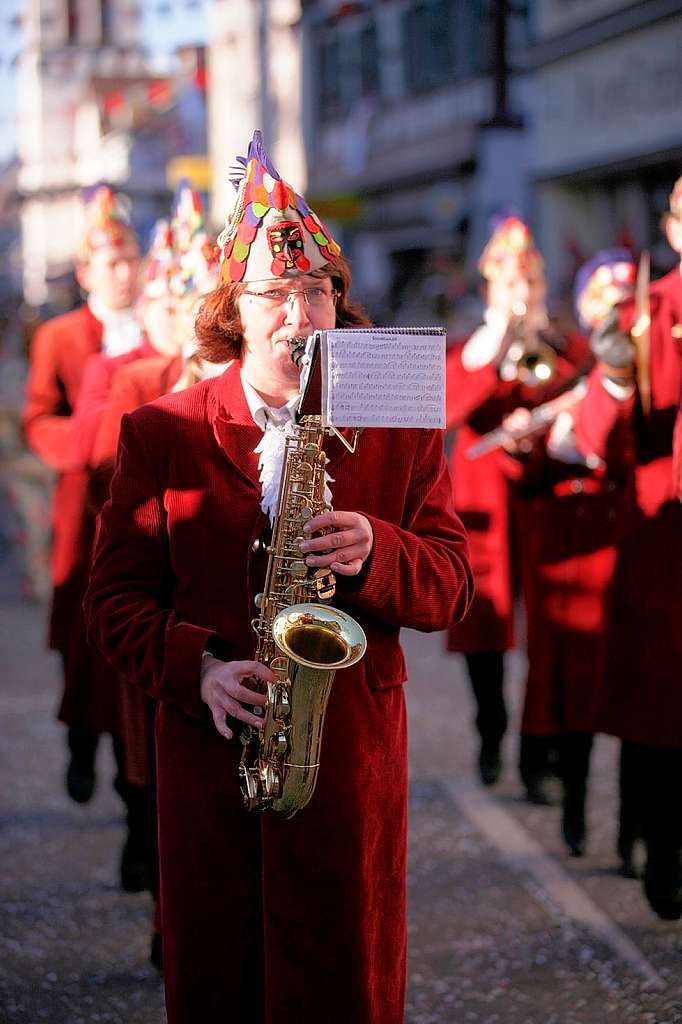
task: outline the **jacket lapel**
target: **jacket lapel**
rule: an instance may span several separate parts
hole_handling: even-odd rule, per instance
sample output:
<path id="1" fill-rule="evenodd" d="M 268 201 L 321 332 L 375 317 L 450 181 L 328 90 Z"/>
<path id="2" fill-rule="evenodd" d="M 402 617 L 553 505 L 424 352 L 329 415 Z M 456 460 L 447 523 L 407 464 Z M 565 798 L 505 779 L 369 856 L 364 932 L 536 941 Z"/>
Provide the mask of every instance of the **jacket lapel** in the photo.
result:
<path id="1" fill-rule="evenodd" d="M 212 390 L 210 414 L 216 439 L 226 457 L 244 479 L 260 490 L 258 458 L 254 451 L 262 436 L 262 432 L 253 420 L 245 398 L 241 382 L 239 361 L 235 360 L 220 377 L 215 378 L 215 386 Z"/>

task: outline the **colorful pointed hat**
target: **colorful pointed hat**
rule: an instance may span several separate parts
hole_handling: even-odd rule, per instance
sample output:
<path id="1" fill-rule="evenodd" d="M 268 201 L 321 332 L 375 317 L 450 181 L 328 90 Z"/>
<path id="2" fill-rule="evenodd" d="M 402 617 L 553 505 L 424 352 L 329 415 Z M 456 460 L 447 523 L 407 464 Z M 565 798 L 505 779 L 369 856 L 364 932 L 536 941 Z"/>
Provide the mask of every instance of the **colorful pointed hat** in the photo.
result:
<path id="1" fill-rule="evenodd" d="M 478 266 L 481 275 L 489 281 L 495 279 L 508 261 L 515 261 L 521 273 L 528 273 L 535 268 L 542 268 L 543 261 L 529 228 L 520 218 L 514 215 L 506 215 L 498 220 L 488 241 L 479 259 Z"/>
<path id="2" fill-rule="evenodd" d="M 136 238 L 131 222 L 131 206 L 128 197 L 121 194 L 115 194 L 109 186 L 100 185 L 83 194 L 83 212 L 85 224 L 78 250 L 80 259 L 87 260 L 94 250 L 106 245 L 120 246 L 126 237 Z"/>
<path id="3" fill-rule="evenodd" d="M 581 267 L 576 276 L 574 291 L 574 306 L 577 320 L 584 331 L 591 331 L 600 325 L 615 306 L 634 293 L 637 269 L 630 251 L 622 248 L 601 251 Z"/>
<path id="4" fill-rule="evenodd" d="M 146 297 L 152 299 L 159 298 L 169 293 L 172 278 L 177 271 L 170 222 L 166 219 L 158 219 L 152 231 L 150 246 L 145 261 L 143 292 Z"/>
<path id="5" fill-rule="evenodd" d="M 171 288 L 176 295 L 182 296 L 194 291 L 201 295 L 205 295 L 216 287 L 220 276 L 218 263 L 214 247 L 204 225 L 200 197 L 187 180 L 182 180 L 178 185 L 174 202 L 173 217 L 171 225 L 176 267 L 171 283 Z"/>
<path id="6" fill-rule="evenodd" d="M 223 281 L 249 282 L 309 273 L 335 261 L 341 250 L 325 226 L 300 195 L 280 177 L 265 151 L 260 131 L 256 130 L 249 145 L 247 158 L 237 157 L 239 165 L 231 179 L 237 190 L 235 205 L 218 240 Z"/>

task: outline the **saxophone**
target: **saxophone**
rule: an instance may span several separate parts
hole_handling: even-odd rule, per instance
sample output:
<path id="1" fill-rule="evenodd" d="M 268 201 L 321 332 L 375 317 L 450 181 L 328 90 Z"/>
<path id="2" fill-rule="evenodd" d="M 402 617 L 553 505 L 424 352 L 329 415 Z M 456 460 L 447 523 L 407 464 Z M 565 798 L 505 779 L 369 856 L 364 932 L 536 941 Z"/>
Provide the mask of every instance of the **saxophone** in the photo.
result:
<path id="1" fill-rule="evenodd" d="M 346 613 L 319 602 L 331 600 L 335 591 L 335 577 L 328 568 L 310 569 L 300 548 L 305 522 L 330 508 L 324 497 L 326 456 L 323 447 L 325 432 L 320 416 L 304 416 L 291 436 L 287 436 L 276 516 L 274 520 L 263 593 L 255 596 L 259 615 L 252 623 L 257 639 L 255 659 L 270 668 L 276 679 L 267 685 L 267 702 L 263 710 L 263 730 L 246 726 L 241 735 L 243 747 L 239 769 L 240 783 L 246 809 L 253 810 L 273 809 L 289 818 L 310 801 L 316 784 L 324 718 L 335 672 L 356 663 L 366 652 L 366 638 L 360 625 Z M 298 363 L 302 350 L 302 339 L 291 339 L 292 358 Z"/>

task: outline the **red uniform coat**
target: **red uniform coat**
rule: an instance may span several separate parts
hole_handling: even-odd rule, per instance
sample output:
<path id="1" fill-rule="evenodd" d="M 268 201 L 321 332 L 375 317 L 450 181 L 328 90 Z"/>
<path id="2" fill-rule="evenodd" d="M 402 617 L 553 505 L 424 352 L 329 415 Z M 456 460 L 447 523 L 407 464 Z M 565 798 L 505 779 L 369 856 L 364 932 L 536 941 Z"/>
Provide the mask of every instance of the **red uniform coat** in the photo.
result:
<path id="1" fill-rule="evenodd" d="M 180 376 L 183 361 L 181 356 L 152 355 L 125 367 L 120 367 L 114 375 L 110 387 L 107 403 L 99 423 L 99 427 L 93 445 L 92 465 L 101 469 L 108 465 L 113 467 L 117 449 L 121 418 L 125 414 L 170 392 Z"/>
<path id="2" fill-rule="evenodd" d="M 177 380 L 182 368 L 182 358 L 156 355 L 116 367 L 110 382 L 107 402 L 99 418 L 97 431 L 92 446 L 93 481 L 103 501 L 108 494 L 118 442 L 121 418 L 125 414 L 169 392 Z M 123 681 L 119 686 L 120 708 L 120 726 L 124 747 L 124 764 L 127 780 L 137 785 L 151 785 L 155 778 L 154 755 L 154 729 L 153 725 L 154 703 L 142 690 Z"/>
<path id="3" fill-rule="evenodd" d="M 682 501 L 682 394 L 681 394 L 674 431 L 673 448 L 673 464 L 674 488 L 680 501 Z"/>
<path id="4" fill-rule="evenodd" d="M 650 343 L 651 411 L 645 417 L 637 395 L 623 402 L 612 397 L 603 386 L 600 370 L 594 372 L 587 395 L 576 414 L 576 436 L 582 451 L 599 455 L 629 476 L 617 537 L 617 560 L 611 592 L 603 698 L 599 719 L 602 730 L 627 740 L 660 747 L 682 747 L 682 535 L 682 506 L 677 500 L 672 468 L 672 439 L 682 376 L 682 341 L 675 326 L 682 324 L 682 279 L 678 268 L 650 288 L 651 318 Z M 635 318 L 634 304 L 630 302 L 622 306 L 621 327 L 628 331 Z"/>
<path id="5" fill-rule="evenodd" d="M 523 735 L 555 736 L 568 732 L 596 732 L 600 692 L 600 663 L 604 641 L 606 594 L 612 577 L 615 560 L 614 532 L 621 491 L 616 481 L 578 464 L 568 464 L 549 457 L 542 439 L 524 470 L 517 507 L 518 538 L 522 554 L 519 560 L 522 589 L 526 611 L 528 671 L 521 729 Z"/>
<path id="6" fill-rule="evenodd" d="M 54 589 L 50 621 L 50 647 L 64 652 L 69 649 L 70 625 L 80 606 L 90 551 L 90 539 L 83 523 L 87 491 L 87 474 L 74 456 L 71 440 L 71 415 L 76 403 L 85 366 L 92 355 L 100 350 L 103 331 L 102 325 L 85 305 L 75 311 L 56 318 L 41 326 L 35 336 L 30 353 L 31 362 L 24 416 L 24 427 L 28 444 L 36 454 L 59 473 L 53 498 L 53 532 L 52 573 Z"/>
<path id="7" fill-rule="evenodd" d="M 474 460 L 466 458 L 466 452 L 482 435 L 499 426 L 504 417 L 519 407 L 530 408 L 551 398 L 585 360 L 585 342 L 578 334 L 567 337 L 566 351 L 559 359 L 554 380 L 546 386 L 534 388 L 500 380 L 494 361 L 470 372 L 462 365 L 462 352 L 465 342 L 455 344 L 446 355 L 446 417 L 448 429 L 457 429 L 450 460 L 456 510 L 467 530 L 476 589 L 472 609 L 463 623 L 450 624 L 447 649 L 467 653 L 481 651 L 504 651 L 513 646 L 514 567 L 510 540 L 513 528 L 514 490 L 509 461 L 503 452 L 495 451 Z"/>
<path id="8" fill-rule="evenodd" d="M 84 369 L 77 402 L 71 418 L 71 457 L 78 466 L 92 467 L 94 446 L 101 419 L 108 402 L 113 380 L 118 370 L 126 365 L 149 356 L 155 355 L 155 351 L 144 337 L 140 346 L 113 358 L 100 352 L 89 358 Z"/>
<path id="9" fill-rule="evenodd" d="M 122 673 L 157 698 L 157 750 L 164 963 L 169 1024 L 262 1020 L 257 1003 L 264 993 L 267 1024 L 301 1024 L 305 1022 L 395 1024 L 402 1022 L 405 978 L 406 729 L 403 687 L 405 668 L 398 628 L 440 629 L 467 610 L 472 588 L 464 533 L 451 507 L 451 488 L 439 434 L 429 431 L 365 430 L 354 457 L 331 439 L 328 446 L 335 507 L 362 510 L 373 524 L 374 548 L 362 576 L 338 587 L 340 601 L 365 627 L 369 649 L 360 664 L 337 674 L 328 708 L 317 789 L 309 805 L 289 821 L 272 814 L 252 815 L 243 810 L 237 778 L 240 744 L 220 738 L 199 695 L 200 664 L 207 642 L 218 634 L 230 659 L 253 657 L 253 597 L 262 587 L 266 557 L 251 546 L 268 528 L 260 507 L 256 446 L 262 435 L 250 416 L 236 363 L 221 376 L 150 404 L 124 419 L 111 500 L 104 508 L 88 603 L 91 632 Z M 257 975 L 265 945 L 265 981 Z"/>

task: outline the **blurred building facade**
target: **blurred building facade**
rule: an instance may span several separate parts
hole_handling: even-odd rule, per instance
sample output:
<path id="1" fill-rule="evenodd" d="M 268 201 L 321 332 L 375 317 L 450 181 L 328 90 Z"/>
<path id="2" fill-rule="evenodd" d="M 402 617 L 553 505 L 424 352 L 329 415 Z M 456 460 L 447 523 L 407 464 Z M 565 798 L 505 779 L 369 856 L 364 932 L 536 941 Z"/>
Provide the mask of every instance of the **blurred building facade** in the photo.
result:
<path id="1" fill-rule="evenodd" d="M 488 0 L 456 3 L 451 0 L 386 0 L 379 2 L 338 3 L 331 0 L 303 0 L 305 146 L 309 167 L 309 193 L 321 212 L 339 224 L 363 296 L 374 315 L 401 320 L 443 319 L 458 290 L 466 287 L 466 270 L 482 245 L 490 213 L 504 205 L 525 211 L 528 199 L 525 182 L 524 76 L 518 71 L 514 56 L 525 44 L 525 14 L 512 14 L 505 3 Z"/>
<path id="2" fill-rule="evenodd" d="M 131 0 L 24 0 L 22 15 L 23 43 L 18 66 L 18 143 L 24 295 L 28 305 L 68 306 L 74 290 L 71 269 L 80 229 L 80 188 L 103 181 L 124 188 L 132 197 L 135 226 L 146 235 L 155 216 L 167 212 L 170 195 L 166 179 L 168 162 L 175 156 L 206 153 L 205 94 L 203 51 L 193 47 L 181 54 L 176 75 L 159 77 L 150 66 L 142 33 L 142 7 Z"/>
<path id="3" fill-rule="evenodd" d="M 682 171 L 682 3 L 678 0 L 574 0 L 536 0 L 535 42 L 529 52 L 531 145 L 529 172 L 534 199 L 534 223 L 556 289 L 565 290 L 570 284 L 577 265 L 599 248 L 619 242 L 638 248 L 651 247 L 655 271 L 660 273 L 671 266 L 675 257 L 663 240 L 659 222 L 673 182 Z"/>
<path id="4" fill-rule="evenodd" d="M 657 220 L 682 164 L 682 124 L 678 103 L 682 73 L 682 0 L 401 0 L 210 0 L 205 67 L 201 47 L 186 47 L 173 74 L 158 76 L 148 62 L 141 0 L 22 0 L 24 44 L 19 63 L 19 164 L 25 296 L 32 305 L 49 300 L 71 267 L 78 221 L 76 197 L 80 187 L 104 179 L 132 194 L 137 225 L 145 230 L 155 214 L 168 208 L 168 183 L 188 169 L 200 189 L 211 190 L 211 226 L 219 230 L 234 199 L 227 169 L 259 126 L 276 164 L 327 221 L 353 262 L 357 293 L 376 318 L 443 321 L 477 280 L 476 263 L 493 214 L 509 207 L 529 216 L 546 256 L 551 286 L 565 293 L 577 264 L 597 248 L 619 242 L 654 246 L 654 261 L 662 270 L 670 254 L 660 239 Z"/>
<path id="5" fill-rule="evenodd" d="M 275 164 L 286 178 L 301 192 L 307 188 L 307 164 L 304 146 L 302 69 L 304 51 L 301 26 L 301 0 L 214 0 L 208 12 L 207 62 L 209 86 L 208 104 L 209 150 L 213 179 L 211 212 L 214 224 L 222 225 L 233 203 L 234 189 L 228 178 L 228 171 L 237 154 L 243 154 L 255 127 L 261 129 Z"/>

